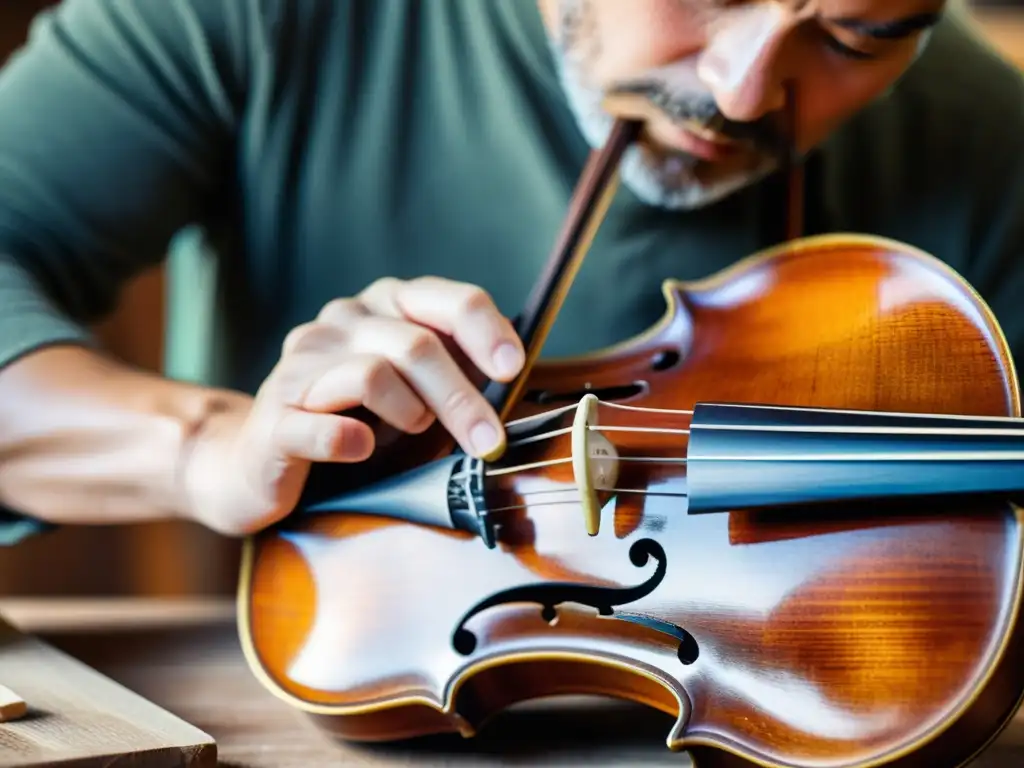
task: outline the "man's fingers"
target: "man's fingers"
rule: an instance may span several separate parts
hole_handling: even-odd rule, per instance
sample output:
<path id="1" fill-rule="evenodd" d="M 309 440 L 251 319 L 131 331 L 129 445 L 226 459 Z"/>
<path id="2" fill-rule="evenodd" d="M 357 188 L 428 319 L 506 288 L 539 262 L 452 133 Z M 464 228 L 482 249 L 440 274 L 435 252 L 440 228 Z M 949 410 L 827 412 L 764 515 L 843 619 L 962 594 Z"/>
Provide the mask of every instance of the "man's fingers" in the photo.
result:
<path id="1" fill-rule="evenodd" d="M 359 293 L 355 300 L 371 312 L 380 315 L 396 318 L 404 316 L 397 301 L 397 295 L 406 282 L 394 277 L 384 277 L 376 280 Z"/>
<path id="2" fill-rule="evenodd" d="M 307 411 L 334 412 L 361 404 L 398 429 L 413 433 L 426 429 L 436 416 L 469 454 L 486 457 L 502 450 L 505 434 L 496 414 L 441 339 L 450 337 L 469 361 L 490 378 L 507 382 L 520 372 L 524 361 L 524 350 L 511 322 L 500 313 L 489 294 L 475 286 L 442 278 L 430 277 L 407 281 L 389 277 L 378 280 L 354 298 L 339 299 L 326 304 L 315 321 L 290 333 L 283 349 L 291 364 L 284 364 L 277 378 L 279 392 L 286 403 Z"/>
<path id="3" fill-rule="evenodd" d="M 482 457 L 492 454 L 504 445 L 504 431 L 495 412 L 456 363 L 438 336 L 428 328 L 389 318 L 372 317 L 361 320 L 359 332 L 349 341 L 356 353 L 385 355 L 398 372 L 467 452 Z"/>
<path id="4" fill-rule="evenodd" d="M 285 456 L 315 462 L 357 462 L 365 460 L 371 455 L 374 447 L 374 436 L 371 428 L 358 420 L 333 414 L 312 413 L 296 409 L 287 409 L 278 417 L 273 434 L 274 447 Z"/>
<path id="5" fill-rule="evenodd" d="M 331 413 L 362 405 L 396 428 L 411 433 L 423 432 L 433 421 L 435 415 L 395 369 L 387 358 L 379 355 L 361 355 L 357 354 L 344 360 L 324 372 L 312 385 L 299 405 L 306 410 Z"/>
<path id="6" fill-rule="evenodd" d="M 512 380 L 524 364 L 524 350 L 511 322 L 501 314 L 489 294 L 477 286 L 437 277 L 425 277 L 406 282 L 390 279 L 377 281 L 360 296 L 360 301 L 372 311 L 382 315 L 403 317 L 415 323 L 427 326 L 452 337 L 473 363 L 490 378 L 505 381 Z"/>
<path id="7" fill-rule="evenodd" d="M 353 298 L 337 298 L 325 304 L 318 314 L 317 321 L 344 331 L 351 330 L 354 323 L 369 313 L 369 308 L 360 300 Z"/>

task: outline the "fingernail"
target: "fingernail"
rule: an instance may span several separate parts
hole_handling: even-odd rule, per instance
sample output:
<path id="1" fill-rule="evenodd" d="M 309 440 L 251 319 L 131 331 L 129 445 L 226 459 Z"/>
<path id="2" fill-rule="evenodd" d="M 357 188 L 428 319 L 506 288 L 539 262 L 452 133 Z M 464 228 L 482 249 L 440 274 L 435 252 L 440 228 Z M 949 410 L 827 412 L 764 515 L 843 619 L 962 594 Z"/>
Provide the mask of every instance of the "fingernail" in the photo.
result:
<path id="1" fill-rule="evenodd" d="M 497 431 L 489 422 L 479 422 L 470 430 L 470 442 L 476 454 L 484 458 L 498 450 L 501 446 L 499 436 Z"/>
<path id="2" fill-rule="evenodd" d="M 514 345 L 510 343 L 503 343 L 496 350 L 493 357 L 495 365 L 503 376 L 512 377 L 518 372 L 522 365 L 522 357 L 518 348 Z"/>

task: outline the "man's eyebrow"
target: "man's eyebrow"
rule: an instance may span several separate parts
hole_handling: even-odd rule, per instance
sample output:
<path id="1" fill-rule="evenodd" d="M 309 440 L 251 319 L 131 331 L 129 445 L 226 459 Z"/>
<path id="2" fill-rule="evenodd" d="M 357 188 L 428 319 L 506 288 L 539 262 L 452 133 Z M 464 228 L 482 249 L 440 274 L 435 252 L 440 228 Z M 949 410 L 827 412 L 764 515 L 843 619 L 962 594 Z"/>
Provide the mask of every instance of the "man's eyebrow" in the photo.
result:
<path id="1" fill-rule="evenodd" d="M 918 32 L 931 27 L 938 23 L 942 17 L 941 12 L 919 14 L 891 21 L 879 22 L 872 22 L 850 18 L 839 18 L 825 19 L 829 23 L 860 35 L 882 39 L 899 39 L 908 37 Z"/>

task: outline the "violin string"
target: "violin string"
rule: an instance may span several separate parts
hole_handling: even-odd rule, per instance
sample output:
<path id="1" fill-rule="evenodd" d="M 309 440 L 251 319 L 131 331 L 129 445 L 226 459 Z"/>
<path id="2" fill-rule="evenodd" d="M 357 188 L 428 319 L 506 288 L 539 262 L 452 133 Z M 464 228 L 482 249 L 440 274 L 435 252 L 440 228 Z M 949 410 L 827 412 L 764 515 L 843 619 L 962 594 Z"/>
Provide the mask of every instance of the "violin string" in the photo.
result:
<path id="1" fill-rule="evenodd" d="M 908 453 L 817 453 L 802 454 L 701 456 L 700 461 L 718 461 L 770 463 L 809 462 L 880 462 L 891 463 L 928 461 L 933 462 L 1024 462 L 1024 451 L 930 451 L 916 451 Z M 485 476 L 502 476 L 547 467 L 570 464 L 574 460 L 569 456 L 495 468 L 485 470 Z M 673 465 L 688 465 L 694 462 L 692 458 L 646 455 L 628 455 L 609 458 L 615 462 L 629 462 Z"/>
<path id="2" fill-rule="evenodd" d="M 506 430 L 528 425 L 534 422 L 548 420 L 560 415 L 576 411 L 578 407 L 577 402 L 522 417 L 506 422 L 504 426 Z M 631 405 L 609 401 L 599 400 L 599 406 L 609 408 L 654 414 L 677 416 L 693 416 L 693 410 L 659 408 Z"/>
<path id="3" fill-rule="evenodd" d="M 547 432 L 513 440 L 508 443 L 508 448 L 513 448 L 541 441 L 549 440 L 559 436 L 571 434 L 573 427 L 566 427 Z"/>
<path id="4" fill-rule="evenodd" d="M 702 456 L 701 460 L 760 462 L 882 461 L 887 462 L 916 461 L 1024 461 L 1024 451 L 974 451 L 939 451 L 836 453 L 718 456 Z M 918 435 L 1008 437 L 1024 437 L 1024 429 L 977 427 L 894 426 L 890 427 L 821 425 L 752 425 L 720 423 L 703 426 L 708 430 L 762 433 L 830 434 L 851 435 Z M 616 424 L 612 425 L 588 425 L 588 430 L 601 432 L 644 433 L 689 436 L 693 429 Z M 484 473 L 489 476 L 505 475 L 572 463 L 571 456 L 504 466 L 489 467 Z M 694 416 L 694 410 L 659 408 L 598 400 L 600 407 L 648 414 L 677 416 Z M 571 403 L 507 422 L 509 428 L 521 427 L 537 421 L 543 421 L 576 411 L 578 404 Z M 509 448 L 515 448 L 551 440 L 569 435 L 574 431 L 570 425 L 533 435 L 518 437 L 509 442 Z M 617 456 L 616 461 L 674 464 L 687 464 L 688 460 L 682 457 L 640 456 Z M 927 414 L 887 414 L 879 414 L 927 418 Z M 863 411 L 833 411 L 833 413 L 874 413 Z M 947 418 L 971 419 L 975 417 L 953 415 Z M 1011 423 L 1020 422 L 1009 417 Z"/>
<path id="5" fill-rule="evenodd" d="M 1007 437 L 1024 437 L 1024 427 L 1019 428 L 903 426 L 773 425 L 754 425 L 719 423 L 705 425 L 700 428 L 708 430 L 763 432 L 786 432 L 816 434 L 866 434 L 891 435 L 900 434 L 917 435 Z M 1008 423 L 1023 424 L 1022 419 L 1015 417 L 976 417 L 957 414 L 925 414 L 917 413 L 858 411 L 829 409 L 834 414 L 871 415 L 906 418 L 940 418 L 954 420 L 975 420 L 981 418 L 988 421 L 1004 421 Z M 695 411 L 680 409 L 663 409 L 603 401 L 599 401 L 599 406 L 646 413 L 677 416 L 693 416 Z M 536 420 L 545 420 L 576 409 L 575 403 L 509 422 L 507 426 L 518 426 Z M 665 432 L 679 434 L 688 433 L 692 430 L 647 427 L 602 425 L 600 429 L 608 431 Z M 521 438 L 509 445 L 523 444 L 571 432 L 571 426 L 540 435 Z"/>
<path id="6" fill-rule="evenodd" d="M 652 433 L 673 434 L 681 434 L 690 435 L 690 429 L 678 428 L 640 427 L 633 426 L 607 425 L 596 425 L 590 428 L 602 432 L 613 432 L 617 431 L 622 432 Z"/>
<path id="7" fill-rule="evenodd" d="M 522 417 L 504 423 L 505 429 L 514 428 L 523 425 L 527 425 L 536 421 L 543 421 L 568 412 L 577 410 L 578 404 L 575 403 L 571 403 L 561 407 L 551 409 Z"/>
<path id="8" fill-rule="evenodd" d="M 1024 451 L 982 451 L 977 451 L 889 453 L 829 453 L 728 456 L 703 456 L 704 461 L 746 461 L 768 463 L 776 462 L 865 461 L 903 462 L 918 461 L 1024 461 Z M 706 428 L 726 431 L 863 434 L 935 434 L 942 435 L 1023 436 L 1024 430 L 969 427 L 952 429 L 940 427 L 855 427 L 796 425 L 749 425 L 716 424 Z M 495 513 L 545 506 L 577 503 L 578 486 L 572 485 L 556 488 L 540 489 L 519 493 L 520 500 L 556 494 L 570 494 L 566 499 L 510 505 L 494 508 Z M 571 464 L 573 459 L 569 456 L 511 466 L 491 468 L 486 471 L 487 476 L 505 475 L 545 467 Z M 608 425 L 588 425 L 587 430 L 602 432 L 639 432 L 690 435 L 691 429 Z M 687 492 L 612 487 L 596 489 L 608 493 L 677 498 L 688 498 Z M 618 456 L 613 461 L 684 465 L 691 463 L 689 458 L 646 455 Z M 513 441 L 510 445 L 515 446 L 549 440 L 573 433 L 570 426 Z M 693 415 L 692 411 L 650 408 L 613 403 L 601 403 L 610 407 L 643 412 L 677 415 Z M 527 417 L 519 423 L 532 418 L 551 418 L 552 413 L 563 413 L 575 410 L 574 404 L 534 417 Z"/>
<path id="9" fill-rule="evenodd" d="M 911 427 L 897 426 L 893 427 L 810 425 L 748 425 L 717 424 L 701 427 L 708 430 L 764 432 L 789 432 L 815 434 L 868 434 L 891 435 L 899 434 L 951 436 L 1024 437 L 1024 429 L 1005 429 L 974 427 L 951 428 L 937 427 Z"/>
<path id="10" fill-rule="evenodd" d="M 884 462 L 888 463 L 901 462 L 919 462 L 923 461 L 942 462 L 980 461 L 995 462 L 1009 461 L 1013 462 L 1024 461 L 1024 451 L 914 451 L 905 453 L 824 453 L 763 455 L 702 456 L 700 461 L 724 461 L 769 463 L 776 462 L 786 463 L 793 462 Z"/>
<path id="11" fill-rule="evenodd" d="M 484 475 L 490 477 L 518 473 L 535 469 L 572 463 L 573 459 L 571 457 L 558 458 L 514 465 L 506 467 L 492 468 L 485 470 Z"/>
<path id="12" fill-rule="evenodd" d="M 796 453 L 787 453 L 756 455 L 745 454 L 701 457 L 700 461 L 730 461 L 771 463 L 808 462 L 919 462 L 923 461 L 942 462 L 1017 462 L 1024 461 L 1024 451 L 985 451 L 927 451 L 915 450 L 904 453 L 886 452 L 835 453 L 822 452 L 802 454 Z M 488 476 L 496 476 L 514 474 L 541 468 L 567 464 L 571 464 L 573 460 L 571 456 L 554 458 L 505 466 L 490 467 L 484 472 Z M 687 458 L 650 455 L 623 455 L 611 459 L 618 462 L 637 462 L 686 465 L 693 460 Z M 587 428 L 594 431 L 653 431 L 674 434 L 688 434 L 688 430 L 594 426 Z M 813 432 L 814 428 L 790 430 L 795 431 Z M 572 430 L 558 430 L 556 434 L 564 434 Z M 752 426 L 749 431 L 766 431 Z M 550 439 L 555 434 L 549 434 L 545 436 Z"/>
<path id="13" fill-rule="evenodd" d="M 1023 424 L 1024 420 L 1020 416 L 978 415 L 939 413 L 895 411 L 841 408 L 826 408 L 822 409 L 831 414 L 854 415 L 852 416 L 872 415 L 886 417 L 896 416 L 901 418 L 916 419 L 925 419 L 940 418 L 948 420 L 979 421 L 979 420 Z M 817 406 L 766 405 L 736 402 L 727 404 L 730 408 L 737 409 L 773 410 L 779 411 L 802 410 L 816 411 Z M 615 405 L 609 401 L 610 408 Z"/>
<path id="14" fill-rule="evenodd" d="M 694 410 L 678 409 L 656 408 L 655 407 L 631 405 L 609 401 L 599 401 L 600 405 L 605 407 L 618 409 L 649 413 L 673 415 L 688 415 L 693 416 Z"/>
<path id="15" fill-rule="evenodd" d="M 578 487 L 568 486 L 563 488 L 540 491 L 534 491 L 522 494 L 520 498 L 526 498 L 555 492 L 569 494 L 568 498 L 561 500 L 544 501 L 493 507 L 488 510 L 493 513 L 516 511 L 526 509 L 534 509 L 540 507 L 562 506 L 566 504 L 573 504 L 578 503 Z M 598 491 L 626 495 L 637 495 L 647 497 L 688 498 L 688 493 L 684 492 L 662 491 L 654 491 L 645 489 L 623 488 L 606 488 Z"/>
<path id="16" fill-rule="evenodd" d="M 628 432 L 688 435 L 691 430 L 680 428 L 669 428 L 599 425 L 592 425 L 587 428 L 592 431 L 607 432 Z M 509 442 L 509 448 L 518 447 L 528 444 L 552 439 L 561 436 L 571 434 L 573 427 L 566 427 L 539 434 L 514 440 Z"/>
<path id="17" fill-rule="evenodd" d="M 892 427 L 812 425 L 762 425 L 714 424 L 701 427 L 706 430 L 753 432 L 757 433 L 776 432 L 811 434 L 834 434 L 847 435 L 862 434 L 887 436 L 892 435 L 928 435 L 958 437 L 970 436 L 985 437 L 1024 437 L 1024 429 L 971 427 L 956 428 L 896 426 Z M 592 425 L 590 429 L 605 432 L 627 432 L 689 435 L 693 429 L 631 426 L 625 425 Z M 509 442 L 510 447 L 536 442 L 572 433 L 572 427 L 566 427 Z"/>
<path id="18" fill-rule="evenodd" d="M 504 467 L 490 468 L 485 471 L 485 476 L 499 476 L 518 473 L 535 469 L 572 463 L 573 458 L 569 456 L 537 461 Z M 627 462 L 669 464 L 686 464 L 688 459 L 681 457 L 642 456 L 621 456 L 611 459 L 616 462 Z"/>
<path id="19" fill-rule="evenodd" d="M 507 466 L 490 467 L 484 473 L 488 476 L 507 475 L 540 468 L 572 463 L 571 456 L 547 459 Z M 656 433 L 678 435 L 689 435 L 689 429 L 620 426 L 600 425 L 587 426 L 588 431 L 606 432 L 610 431 Z M 571 433 L 573 428 L 567 427 L 509 442 L 511 448 L 534 442 L 554 439 Z M 650 456 L 618 456 L 615 461 L 667 463 L 687 463 L 685 458 Z"/>
<path id="20" fill-rule="evenodd" d="M 1024 451 L 993 452 L 989 451 L 958 451 L 954 452 L 916 452 L 911 454 L 889 453 L 872 454 L 838 453 L 771 455 L 703 456 L 700 461 L 727 461 L 757 463 L 824 462 L 879 462 L 892 463 L 928 461 L 933 462 L 965 462 L 969 461 L 1004 462 L 1024 462 Z M 515 474 L 546 467 L 571 464 L 573 460 L 570 456 L 485 470 L 485 475 L 490 477 Z M 673 465 L 689 465 L 693 459 L 678 457 L 646 456 L 621 456 L 611 460 L 618 462 L 629 462 Z"/>

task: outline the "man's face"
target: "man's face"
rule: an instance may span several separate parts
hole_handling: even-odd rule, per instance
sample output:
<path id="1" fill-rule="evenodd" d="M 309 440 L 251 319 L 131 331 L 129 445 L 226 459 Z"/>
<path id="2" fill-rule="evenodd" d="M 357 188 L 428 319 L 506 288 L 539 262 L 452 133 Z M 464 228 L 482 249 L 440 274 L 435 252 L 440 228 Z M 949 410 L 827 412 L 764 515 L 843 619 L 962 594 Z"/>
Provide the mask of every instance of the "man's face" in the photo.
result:
<path id="1" fill-rule="evenodd" d="M 615 116 L 644 119 L 643 138 L 622 163 L 622 178 L 645 202 L 675 209 L 694 208 L 711 203 L 777 169 L 783 150 L 787 86 L 795 88 L 797 110 L 795 117 L 796 152 L 804 153 L 825 139 L 837 126 L 891 86 L 912 62 L 945 3 L 941 0 L 538 0 L 549 32 L 564 89 L 586 139 L 595 147 L 602 146 Z"/>

